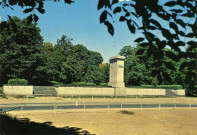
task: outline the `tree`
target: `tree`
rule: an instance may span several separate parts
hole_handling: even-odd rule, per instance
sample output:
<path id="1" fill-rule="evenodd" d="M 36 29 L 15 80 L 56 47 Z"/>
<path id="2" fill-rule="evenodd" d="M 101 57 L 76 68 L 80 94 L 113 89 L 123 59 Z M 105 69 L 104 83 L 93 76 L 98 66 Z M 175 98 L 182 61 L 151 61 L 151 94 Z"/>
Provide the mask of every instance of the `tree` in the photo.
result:
<path id="1" fill-rule="evenodd" d="M 138 43 L 137 48 L 138 46 L 137 57 L 140 59 L 141 63 L 144 63 L 146 67 L 147 70 L 149 70 L 152 77 L 152 78 L 157 78 L 157 82 L 158 80 L 159 84 L 172 84 L 172 73 L 176 71 L 175 64 L 176 63 L 175 59 L 177 59 L 176 56 L 176 52 L 172 50 L 166 48 L 162 50 L 165 52 L 162 55 L 158 53 L 160 52 L 159 49 L 156 44 L 154 44 L 151 46 L 144 46 Z M 155 47 L 155 52 L 153 53 L 149 53 L 148 51 L 151 47 Z M 169 53 L 174 55 L 174 60 L 170 59 L 167 57 Z M 139 51 L 143 50 L 142 52 Z M 140 54 L 138 53 L 140 52 Z"/>
<path id="2" fill-rule="evenodd" d="M 15 23 L 19 29 L 15 32 L 12 26 L 12 21 L 10 20 L 1 23 L 1 38 L 0 36 L 1 44 L 0 52 L 1 66 L 1 77 L 3 78 L 3 82 L 0 82 L 2 86 L 2 83 L 6 84 L 8 80 L 8 79 L 17 78 L 23 78 L 29 81 L 30 84 L 38 85 L 42 85 L 46 84 L 46 82 L 44 78 L 45 76 L 45 58 L 42 52 L 43 46 L 42 47 L 43 41 L 42 37 L 40 34 L 40 30 L 37 26 L 36 24 L 28 23 L 27 22 L 27 18 L 22 20 L 16 17 L 11 18 Z"/>
<path id="3" fill-rule="evenodd" d="M 100 17 L 100 22 L 107 26 L 109 32 L 112 36 L 114 34 L 114 30 L 111 20 L 114 22 L 113 16 L 121 12 L 119 19 L 120 22 L 125 22 L 127 25 L 130 32 L 134 34 L 138 30 L 142 31 L 145 37 L 141 37 L 135 40 L 138 44 L 146 39 L 149 42 L 143 45 L 147 45 L 145 46 L 152 45 L 155 41 L 160 48 L 160 52 L 166 45 L 168 45 L 179 52 L 182 51 L 178 48 L 186 44 L 183 42 L 179 42 L 181 36 L 190 38 L 197 37 L 197 32 L 196 28 L 197 22 L 197 1 L 193 0 L 185 0 L 187 1 L 179 0 L 173 0 L 175 1 L 170 0 L 166 1 L 158 0 L 153 0 L 149 1 L 145 0 L 130 0 L 130 2 L 126 1 L 112 0 L 99 0 L 97 10 L 103 10 Z M 44 6 L 44 2 L 39 0 L 31 1 L 33 0 L 20 1 L 16 0 L 8 1 L 5 0 L 0 3 L 3 7 L 7 7 L 12 8 L 12 6 L 17 5 L 23 8 L 25 5 L 24 13 L 31 13 L 28 17 L 29 22 L 38 20 L 37 14 L 36 16 L 35 11 L 36 10 L 43 15 L 45 12 Z M 161 40 L 153 33 L 156 31 L 160 31 L 162 35 L 166 40 Z M 166 26 L 162 26 L 160 23 L 161 21 L 166 22 L 173 31 L 171 31 L 165 28 Z M 193 48 L 194 50 L 196 42 L 187 42 L 188 47 L 190 45 L 192 50 Z M 191 28 L 191 33 L 185 34 L 181 29 L 187 29 Z M 74 3 L 74 0 L 64 0 L 65 3 L 68 4 Z M 136 21 L 140 19 L 142 21 L 141 26 Z M 188 19 L 192 19 L 195 21 L 184 22 Z M 156 15 L 159 19 L 154 19 Z M 56 2 L 61 0 L 52 0 Z M 149 52 L 153 52 L 150 49 Z M 181 57 L 187 57 L 186 55 Z M 189 62 L 192 63 L 193 61 Z"/>
<path id="4" fill-rule="evenodd" d="M 97 68 L 100 63 L 102 63 L 103 59 L 100 53 L 88 50 L 85 46 L 79 44 L 77 45 L 73 45 L 71 41 L 73 40 L 69 38 L 65 35 L 61 35 L 63 36 L 61 38 L 57 40 L 57 44 L 53 46 L 51 43 L 45 43 L 44 46 L 44 53 L 47 59 L 46 69 L 49 80 L 50 81 L 56 81 L 64 83 L 68 83 L 84 81 L 84 77 L 86 77 L 85 81 L 89 81 L 93 82 L 93 78 L 92 76 L 93 74 L 91 72 L 91 79 L 87 79 L 88 75 L 88 71 L 93 72 L 92 70 L 97 71 Z"/>
<path id="5" fill-rule="evenodd" d="M 102 75 L 101 79 L 102 83 L 108 83 L 109 81 L 109 77 L 110 67 L 109 63 L 103 63 L 99 64 L 99 66 L 100 70 L 102 74 Z"/>
<path id="6" fill-rule="evenodd" d="M 186 61 L 183 57 L 182 59 L 181 59 L 177 62 L 175 64 L 175 68 L 176 68 L 175 72 L 172 72 L 171 77 L 172 75 L 173 84 L 178 84 L 182 85 L 183 88 L 185 88 L 185 84 L 186 72 L 187 72 L 186 69 L 182 70 L 180 70 L 180 67 L 183 62 Z"/>
<path id="7" fill-rule="evenodd" d="M 160 65 L 160 67 L 164 66 L 170 69 L 174 69 L 173 65 L 168 61 L 164 60 L 165 53 L 168 58 L 173 60 L 178 61 L 184 57 L 187 61 L 181 63 L 180 70 L 187 69 L 185 83 L 191 87 L 196 83 L 196 77 L 197 72 L 196 67 L 197 64 L 196 59 L 196 52 L 195 50 L 197 42 L 192 39 L 197 37 L 197 0 L 185 0 L 187 1 L 179 0 L 170 0 L 166 1 L 158 0 L 153 0 L 149 1 L 145 0 L 131 0 L 130 3 L 126 2 L 120 4 L 119 0 L 99 0 L 98 6 L 98 10 L 104 9 L 100 17 L 100 22 L 107 26 L 108 32 L 112 35 L 114 35 L 114 28 L 112 24 L 112 20 L 114 22 L 113 16 L 121 12 L 119 19 L 120 22 L 124 22 L 127 24 L 128 28 L 132 34 L 135 34 L 136 30 L 141 31 L 144 35 L 144 37 L 139 37 L 134 41 L 141 44 L 142 48 L 138 50 L 138 54 L 143 54 L 144 51 L 147 51 L 147 56 L 156 59 L 153 65 Z M 165 50 L 165 46 L 169 46 L 172 50 L 176 51 L 176 54 L 172 53 L 168 50 Z M 183 46 L 188 46 L 189 49 L 185 51 L 179 48 Z M 168 77 L 164 71 L 158 78 L 163 79 L 160 77 Z M 189 40 L 187 42 L 181 41 L 182 38 L 187 38 Z M 161 33 L 162 38 L 159 38 L 157 33 Z M 141 24 L 136 22 L 139 18 L 141 20 Z M 156 66 L 156 72 L 159 72 L 160 69 Z M 162 25 L 161 22 L 165 23 L 167 25 Z M 149 49 L 144 49 L 143 47 L 147 47 Z"/>
<path id="8" fill-rule="evenodd" d="M 52 43 L 48 42 L 46 42 L 45 44 L 44 42 L 43 48 L 43 52 L 46 58 L 46 62 L 45 60 L 46 65 L 46 69 L 47 75 L 46 77 L 49 83 L 51 80 L 54 80 L 54 76 L 56 73 L 54 69 L 53 70 L 54 64 L 53 66 L 54 62 L 53 64 L 54 60 L 53 53 L 55 49 L 55 48 Z"/>
<path id="9" fill-rule="evenodd" d="M 121 49 L 119 54 L 123 56 L 126 56 L 125 61 L 125 72 L 124 79 L 127 85 L 137 85 L 146 84 L 150 84 L 151 77 L 149 71 L 146 69 L 145 64 L 140 62 L 140 60 L 136 54 L 136 52 L 138 48 L 133 48 L 129 46 L 126 46 Z"/>
<path id="10" fill-rule="evenodd" d="M 124 46 L 120 51 L 119 53 L 120 55 L 125 57 L 127 59 L 129 55 L 133 55 L 133 53 L 136 53 L 132 50 L 135 49 L 130 46 Z"/>
<path id="11" fill-rule="evenodd" d="M 92 82 L 92 79 L 89 78 L 93 78 L 89 76 L 89 72 L 92 72 L 92 70 L 96 70 L 95 66 L 96 67 L 98 67 L 99 64 L 102 63 L 103 59 L 100 53 L 88 50 L 85 46 L 79 44 L 74 46 L 72 55 L 69 57 L 72 57 L 76 59 L 80 66 L 80 68 L 83 70 L 78 70 L 81 72 L 78 72 L 78 76 L 81 76 L 80 79 L 76 79 L 79 81 L 83 81 L 83 80 L 87 82 L 88 80 Z M 85 80 L 83 79 L 85 76 Z M 92 77 L 92 74 L 91 75 Z"/>
<path id="12" fill-rule="evenodd" d="M 72 57 L 68 57 L 66 61 L 64 62 L 63 63 L 61 71 L 61 73 L 64 78 L 62 78 L 64 81 L 64 83 L 68 83 L 77 82 L 81 80 L 83 71 L 82 65 L 74 58 Z"/>
<path id="13" fill-rule="evenodd" d="M 99 67 L 95 65 L 89 65 L 87 71 L 87 72 L 84 78 L 86 83 L 89 82 L 96 83 L 94 84 L 99 85 L 101 83 L 102 79 L 102 73 Z"/>
<path id="14" fill-rule="evenodd" d="M 69 55 L 73 54 L 72 53 L 73 47 L 73 45 L 71 41 L 73 39 L 68 38 L 66 35 L 62 35 L 60 39 L 57 39 L 57 44 L 53 46 L 51 43 L 45 43 L 44 46 L 44 53 L 47 59 L 46 66 L 47 75 L 49 79 L 49 81 L 57 81 L 61 82 L 66 83 L 66 82 L 69 78 L 68 79 L 68 74 L 66 74 L 65 70 L 66 64 L 68 58 L 69 61 Z"/>

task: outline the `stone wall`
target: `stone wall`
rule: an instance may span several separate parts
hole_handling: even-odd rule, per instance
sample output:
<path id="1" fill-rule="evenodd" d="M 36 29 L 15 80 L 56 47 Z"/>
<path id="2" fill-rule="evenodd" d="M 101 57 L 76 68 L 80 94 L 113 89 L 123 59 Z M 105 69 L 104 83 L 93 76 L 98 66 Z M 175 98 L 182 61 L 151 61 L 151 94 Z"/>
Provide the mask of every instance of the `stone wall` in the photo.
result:
<path id="1" fill-rule="evenodd" d="M 96 96 L 127 96 L 125 95 L 130 96 L 166 96 L 166 89 L 155 89 L 135 88 L 104 88 L 98 87 L 100 88 L 92 87 L 57 87 L 56 89 L 57 93 L 59 96 L 68 95 L 79 95 Z M 179 96 L 185 96 L 185 90 L 181 89 L 179 90 L 169 90 L 172 92 L 176 95 Z"/>
<path id="2" fill-rule="evenodd" d="M 95 87 L 57 87 L 54 89 L 56 89 L 58 96 L 71 95 L 75 95 L 99 96 L 127 96 L 125 95 L 132 96 L 165 96 L 166 94 L 166 90 L 164 89 L 156 89 L 132 88 L 121 88 Z M 29 86 L 20 86 L 4 85 L 3 88 L 3 92 L 7 95 L 16 95 L 14 96 L 21 95 L 33 95 L 33 86 L 27 85 Z M 173 93 L 178 96 L 185 96 L 185 91 L 184 89 L 180 89 L 178 90 L 169 90 Z"/>
<path id="3" fill-rule="evenodd" d="M 18 86 L 14 85 L 16 86 L 10 85 L 4 85 L 3 88 L 3 92 L 7 95 L 12 95 L 16 96 L 21 95 L 33 95 L 33 86 L 32 85 L 22 86 Z"/>
<path id="4" fill-rule="evenodd" d="M 107 96 L 113 96 L 114 94 L 114 88 L 104 88 L 98 87 L 100 88 L 96 87 L 98 88 L 94 87 L 57 87 L 56 89 L 58 96 L 69 95 L 88 95 L 93 96 L 91 95 L 95 96 L 97 95 L 100 96 L 98 95 Z"/>
<path id="5" fill-rule="evenodd" d="M 170 90 L 170 91 L 179 96 L 185 96 L 185 90 L 183 89 L 179 89 L 177 90 Z"/>
<path id="6" fill-rule="evenodd" d="M 145 95 L 143 96 L 154 95 L 159 95 L 164 96 L 166 94 L 166 90 L 164 89 L 147 89 L 139 88 L 141 89 L 133 88 L 127 88 L 127 90 L 126 91 L 128 96 L 131 95 L 137 95 L 141 96 Z"/>

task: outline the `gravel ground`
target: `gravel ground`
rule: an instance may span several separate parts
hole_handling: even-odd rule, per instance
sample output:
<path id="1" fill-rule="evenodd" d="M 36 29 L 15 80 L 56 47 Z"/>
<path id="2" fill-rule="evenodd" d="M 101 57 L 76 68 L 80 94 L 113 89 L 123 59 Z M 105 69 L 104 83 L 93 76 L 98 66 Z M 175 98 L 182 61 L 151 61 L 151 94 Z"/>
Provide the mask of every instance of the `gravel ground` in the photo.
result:
<path id="1" fill-rule="evenodd" d="M 42 123 L 47 122 L 51 122 L 56 127 L 66 127 L 64 126 L 72 127 L 81 128 L 81 130 L 85 130 L 92 134 L 101 135 L 197 135 L 197 109 L 176 109 L 178 110 L 170 109 L 159 110 L 143 109 L 144 110 L 127 109 L 123 112 L 131 112 L 126 114 L 120 113 L 121 109 L 115 109 L 108 111 L 105 109 L 93 109 L 91 110 L 86 110 L 84 113 L 83 110 L 75 110 L 59 111 L 55 113 L 55 115 L 53 111 L 40 111 L 26 112 L 21 115 L 20 112 L 12 112 L 12 114 L 19 118 L 27 118 L 35 122 Z"/>

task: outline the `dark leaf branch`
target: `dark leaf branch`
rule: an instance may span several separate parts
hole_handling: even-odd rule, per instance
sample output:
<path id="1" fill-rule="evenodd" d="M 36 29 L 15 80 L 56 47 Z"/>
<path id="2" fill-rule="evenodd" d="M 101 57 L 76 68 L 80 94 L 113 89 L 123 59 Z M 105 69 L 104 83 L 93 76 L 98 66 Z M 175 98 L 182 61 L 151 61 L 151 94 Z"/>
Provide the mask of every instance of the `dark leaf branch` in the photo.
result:
<path id="1" fill-rule="evenodd" d="M 24 7 L 28 7 L 26 8 L 25 8 L 23 12 L 25 13 L 29 13 L 31 14 L 26 17 L 30 20 L 27 22 L 31 22 L 33 21 L 37 22 L 39 18 L 37 17 L 39 16 L 34 13 L 36 9 L 39 13 L 44 14 L 45 12 L 44 5 L 44 1 L 46 0 L 10 0 L 6 1 L 8 0 L 2 0 L 4 1 L 0 2 L 0 6 L 1 5 L 4 7 L 8 7 L 14 10 L 12 7 L 12 6 L 17 5 L 22 8 Z M 65 0 L 63 1 L 67 4 L 71 4 L 75 2 L 72 0 Z M 61 0 L 54 0 L 54 2 L 58 2 Z"/>
<path id="2" fill-rule="evenodd" d="M 104 23 L 107 27 L 108 28 L 108 32 L 113 36 L 114 34 L 114 30 L 113 26 L 109 21 L 105 21 Z"/>
<path id="3" fill-rule="evenodd" d="M 107 15 L 111 16 L 112 18 L 112 15 L 106 10 L 104 10 L 101 15 L 100 18 L 100 23 L 104 23 L 107 19 Z"/>
<path id="4" fill-rule="evenodd" d="M 111 7 L 110 0 L 99 0 L 97 8 L 99 10 L 103 8 L 103 7 L 107 8 L 107 7 L 111 9 Z"/>

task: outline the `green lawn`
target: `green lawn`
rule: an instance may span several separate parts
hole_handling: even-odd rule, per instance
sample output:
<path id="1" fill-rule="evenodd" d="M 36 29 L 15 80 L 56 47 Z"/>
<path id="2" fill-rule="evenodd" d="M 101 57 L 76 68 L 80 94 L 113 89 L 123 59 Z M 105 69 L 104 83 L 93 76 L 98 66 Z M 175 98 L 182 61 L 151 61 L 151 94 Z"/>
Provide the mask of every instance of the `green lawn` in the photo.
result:
<path id="1" fill-rule="evenodd" d="M 111 87 L 106 83 L 101 83 L 98 85 L 97 85 L 94 83 L 86 82 L 88 83 L 84 82 L 74 82 L 70 84 L 65 84 L 53 81 L 51 81 L 54 86 L 69 86 L 67 87 L 71 86 L 69 87 L 73 86 L 77 86 L 92 87 Z M 182 89 L 182 86 L 180 85 L 159 85 L 155 87 L 151 85 L 146 85 L 136 86 L 126 85 L 127 88 L 150 88 L 155 89 L 153 88 L 159 89 L 157 88 L 166 89 Z"/>
<path id="2" fill-rule="evenodd" d="M 155 87 L 151 85 L 147 85 L 135 86 L 128 85 L 125 87 L 130 88 L 150 88 L 155 89 L 153 88 L 158 89 L 158 88 L 165 89 L 182 89 L 182 86 L 180 85 L 159 85 Z"/>
<path id="3" fill-rule="evenodd" d="M 110 87 L 106 84 L 108 83 L 101 83 L 98 85 L 97 85 L 93 83 L 87 82 L 88 83 L 82 82 L 74 82 L 70 84 L 56 83 L 55 82 L 54 86 L 66 86 L 70 87 L 74 86 L 78 86 L 91 87 Z"/>

